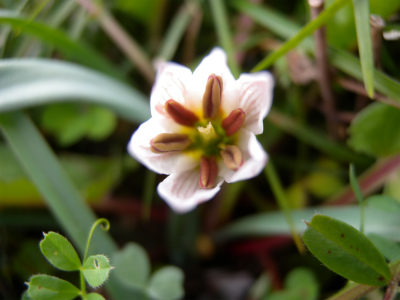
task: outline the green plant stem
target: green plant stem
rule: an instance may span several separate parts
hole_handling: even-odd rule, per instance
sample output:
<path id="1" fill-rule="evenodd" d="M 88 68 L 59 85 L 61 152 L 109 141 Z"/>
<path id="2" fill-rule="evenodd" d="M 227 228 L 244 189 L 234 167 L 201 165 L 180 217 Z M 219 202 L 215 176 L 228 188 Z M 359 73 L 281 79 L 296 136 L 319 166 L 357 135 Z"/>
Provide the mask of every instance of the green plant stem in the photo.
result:
<path id="1" fill-rule="evenodd" d="M 235 51 L 230 32 L 229 27 L 227 15 L 225 9 L 223 0 L 209 0 L 209 4 L 210 4 L 214 22 L 219 40 L 222 46 L 225 50 L 227 54 L 228 58 L 228 63 L 233 74 L 237 78 L 240 73 L 240 69 L 236 61 L 235 56 Z"/>
<path id="2" fill-rule="evenodd" d="M 394 269 L 392 279 L 387 288 L 384 299 L 382 300 L 394 300 L 399 291 L 398 289 L 398 285 L 400 281 L 400 263 L 399 261 L 397 265 Z"/>
<path id="3" fill-rule="evenodd" d="M 87 204 L 60 165 L 56 157 L 39 132 L 28 117 L 20 112 L 5 114 L 0 114 L 0 123 L 1 129 L 20 162 L 35 185 L 43 196 L 49 208 L 56 218 L 63 229 L 70 237 L 82 254 L 85 250 L 86 240 L 87 237 L 85 233 L 89 231 L 96 218 L 92 210 Z M 102 253 L 106 255 L 112 255 L 117 249 L 117 245 L 107 233 L 103 232 L 97 232 L 92 242 L 92 246 L 96 252 Z M 121 285 L 115 277 L 110 277 L 106 287 L 114 299 L 125 299 L 129 297 L 126 288 Z"/>
<path id="4" fill-rule="evenodd" d="M 296 230 L 290 211 L 290 207 L 284 190 L 272 162 L 271 163 L 271 159 L 267 164 L 264 170 L 264 173 L 269 183 L 273 193 L 281 209 L 284 213 L 287 222 L 290 228 L 291 234 L 297 248 L 300 253 L 304 253 L 305 249 L 303 244 Z"/>
<path id="5" fill-rule="evenodd" d="M 259 71 L 267 68 L 270 66 L 279 58 L 295 47 L 304 39 L 309 36 L 312 32 L 320 27 L 328 21 L 332 17 L 336 14 L 336 12 L 346 5 L 350 0 L 336 0 L 333 4 L 326 9 L 317 17 L 312 21 L 305 26 L 294 36 L 287 41 L 281 47 L 271 54 L 264 59 L 253 68 L 252 71 Z"/>
<path id="6" fill-rule="evenodd" d="M 108 220 L 104 218 L 100 218 L 93 224 L 89 233 L 87 241 L 85 253 L 83 261 L 83 263 L 86 261 L 89 248 L 91 239 L 94 231 L 95 229 L 98 225 L 102 225 L 102 229 L 105 231 L 108 231 L 110 227 L 110 224 Z"/>
<path id="7" fill-rule="evenodd" d="M 155 76 L 155 72 L 149 59 L 145 53 L 134 39 L 126 32 L 109 12 L 104 7 L 100 7 L 91 0 L 75 0 L 92 15 L 97 18 L 103 29 L 107 34 L 116 44 L 127 57 L 137 66 L 149 83 L 153 83 Z"/>
<path id="8" fill-rule="evenodd" d="M 353 164 L 350 164 L 349 170 L 349 174 L 350 184 L 357 199 L 360 206 L 360 232 L 364 234 L 364 210 L 365 212 L 364 205 L 364 199 L 359 186 L 355 172 L 355 170 Z"/>
<path id="9" fill-rule="evenodd" d="M 155 172 L 148 170 L 147 169 L 144 181 L 144 192 L 143 199 L 142 214 L 142 218 L 147 221 L 150 219 L 151 211 L 151 206 L 155 188 L 155 183 L 157 175 Z"/>

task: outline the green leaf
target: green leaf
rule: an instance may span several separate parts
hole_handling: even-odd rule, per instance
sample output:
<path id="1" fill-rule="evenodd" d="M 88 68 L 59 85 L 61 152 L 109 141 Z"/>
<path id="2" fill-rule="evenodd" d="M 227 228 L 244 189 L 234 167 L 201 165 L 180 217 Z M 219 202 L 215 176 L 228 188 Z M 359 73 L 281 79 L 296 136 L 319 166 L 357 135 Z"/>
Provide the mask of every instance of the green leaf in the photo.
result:
<path id="1" fill-rule="evenodd" d="M 97 293 L 92 292 L 92 293 L 87 294 L 87 300 L 105 300 L 105 298 L 101 295 Z"/>
<path id="2" fill-rule="evenodd" d="M 80 290 L 73 285 L 67 281 L 60 279 L 56 277 L 45 275 L 36 275 L 31 278 L 28 284 L 28 293 L 31 298 L 35 300 L 70 300 L 75 298 L 80 294 Z"/>
<path id="3" fill-rule="evenodd" d="M 95 288 L 103 284 L 108 278 L 110 271 L 114 268 L 110 266 L 109 261 L 107 257 L 103 255 L 95 255 L 87 258 L 82 267 L 82 271 L 85 278 L 88 283 L 91 287 Z"/>
<path id="4" fill-rule="evenodd" d="M 117 124 L 117 120 L 114 114 L 110 110 L 100 107 L 92 107 L 89 116 L 90 120 L 89 124 L 90 124 L 87 134 L 89 138 L 95 141 L 99 141 L 109 136 L 115 129 Z"/>
<path id="5" fill-rule="evenodd" d="M 24 291 L 21 297 L 21 300 L 32 300 L 32 299 L 29 295 L 27 291 Z"/>
<path id="6" fill-rule="evenodd" d="M 391 278 L 391 272 L 383 256 L 369 240 L 360 232 L 351 226 L 343 222 L 324 215 L 317 214 L 312 219 L 303 235 L 303 240 L 310 251 L 314 255 L 327 267 L 338 274 L 348 279 L 362 284 L 376 286 L 382 286 L 387 284 Z"/>
<path id="7" fill-rule="evenodd" d="M 29 34 L 38 38 L 42 41 L 57 48 L 60 52 L 82 64 L 92 68 L 103 72 L 116 78 L 123 79 L 120 72 L 99 53 L 84 42 L 82 41 L 74 41 L 63 32 L 40 23 L 18 15 L 15 11 L 0 10 L 0 23 L 4 23 L 9 25 L 23 33 Z"/>
<path id="8" fill-rule="evenodd" d="M 95 103 L 109 108 L 118 114 L 122 117 L 135 122 L 143 122 L 150 118 L 150 114 L 149 103 L 142 94 L 128 86 L 112 78 L 80 66 L 68 63 L 53 60 L 39 59 L 6 59 L 0 61 L 0 112 L 4 112 L 23 109 L 29 107 L 56 102 L 69 101 Z"/>
<path id="9" fill-rule="evenodd" d="M 376 234 L 367 234 L 368 237 L 371 241 L 383 255 L 385 258 L 391 262 L 396 260 L 400 258 L 400 245 L 396 242 L 380 236 Z"/>
<path id="10" fill-rule="evenodd" d="M 284 286 L 285 286 L 284 290 L 275 292 L 267 296 L 267 300 L 316 300 L 318 296 L 318 292 L 319 288 L 318 283 L 313 273 L 309 270 L 305 268 L 297 268 L 293 270 L 286 276 Z"/>
<path id="11" fill-rule="evenodd" d="M 60 269 L 66 271 L 74 271 L 80 269 L 81 262 L 75 250 L 68 240 L 60 234 L 53 232 L 44 233 L 44 239 L 40 243 L 40 248 L 45 257 L 48 259 L 51 264 Z"/>
<path id="12" fill-rule="evenodd" d="M 140 245 L 133 243 L 128 243 L 123 249 L 115 253 L 112 259 L 114 263 L 115 267 L 115 276 L 119 278 L 119 280 L 129 286 L 140 289 L 146 286 L 150 271 L 150 264 L 148 256 L 144 249 Z"/>
<path id="13" fill-rule="evenodd" d="M 361 67 L 363 75 L 364 82 L 366 90 L 370 98 L 372 98 L 374 93 L 373 78 L 373 60 L 372 45 L 370 29 L 370 19 L 369 4 L 369 0 L 353 0 L 353 4 L 356 27 L 357 33 L 358 47 L 360 55 Z"/>
<path id="14" fill-rule="evenodd" d="M 173 300 L 182 298 L 184 294 L 183 285 L 184 275 L 182 271 L 178 268 L 173 266 L 167 266 L 160 269 L 154 273 L 151 277 L 147 290 L 149 295 L 152 299 L 163 300 Z"/>
<path id="15" fill-rule="evenodd" d="M 351 124 L 349 131 L 350 137 L 347 143 L 355 150 L 375 156 L 387 156 L 398 153 L 400 150 L 400 110 L 384 104 L 379 103 L 375 103 L 370 105 L 357 115 Z"/>

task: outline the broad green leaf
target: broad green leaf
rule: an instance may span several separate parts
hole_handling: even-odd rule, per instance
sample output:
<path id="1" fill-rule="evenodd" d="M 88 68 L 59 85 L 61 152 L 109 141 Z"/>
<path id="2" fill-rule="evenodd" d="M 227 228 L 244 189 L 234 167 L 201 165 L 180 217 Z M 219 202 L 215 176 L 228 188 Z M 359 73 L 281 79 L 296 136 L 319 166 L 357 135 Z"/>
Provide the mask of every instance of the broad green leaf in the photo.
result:
<path id="1" fill-rule="evenodd" d="M 105 300 L 105 298 L 101 295 L 97 293 L 93 293 L 95 292 L 87 294 L 87 300 Z"/>
<path id="2" fill-rule="evenodd" d="M 0 112 L 4 112 L 23 109 L 29 107 L 56 102 L 84 102 L 95 103 L 109 108 L 118 114 L 122 117 L 135 122 L 143 122 L 150 118 L 150 111 L 148 102 L 142 94 L 128 86 L 112 78 L 80 66 L 68 63 L 53 60 L 43 59 L 6 59 L 0 61 Z"/>
<path id="3" fill-rule="evenodd" d="M 183 285 L 184 275 L 182 271 L 178 268 L 173 266 L 168 266 L 160 269 L 154 273 L 151 277 L 147 290 L 149 295 L 152 299 L 163 300 L 173 300 L 182 298 L 184 294 Z"/>
<path id="4" fill-rule="evenodd" d="M 51 264 L 60 269 L 66 271 L 74 271 L 80 269 L 81 262 L 75 250 L 68 240 L 60 234 L 53 232 L 44 233 L 44 239 L 40 243 L 40 248 L 45 257 L 48 259 Z"/>
<path id="5" fill-rule="evenodd" d="M 215 238 L 223 240 L 244 237 L 251 237 L 264 236 L 280 234 L 290 234 L 289 227 L 282 212 L 276 211 L 277 212 L 260 213 L 239 219 L 231 223 L 217 232 Z M 374 205 L 369 206 L 366 200 L 365 213 L 365 233 L 374 233 L 393 240 L 400 240 L 400 220 L 398 211 L 386 211 L 378 209 Z M 309 208 L 291 211 L 294 221 L 296 230 L 300 233 L 304 231 L 306 227 L 302 220 L 308 220 L 312 218 L 316 211 L 322 214 L 328 215 L 347 223 L 354 227 L 360 226 L 360 209 L 358 205 L 348 205 L 344 207 L 327 207 Z"/>
<path id="6" fill-rule="evenodd" d="M 391 262 L 396 260 L 400 258 L 400 247 L 399 243 L 380 236 L 376 234 L 367 234 L 368 238 L 371 240 L 378 250 L 382 253 L 385 258 Z"/>
<path id="7" fill-rule="evenodd" d="M 114 268 L 110 266 L 109 261 L 107 257 L 103 255 L 95 255 L 87 258 L 82 267 L 82 271 L 84 276 L 86 280 L 90 286 L 95 288 L 103 284 L 108 278 L 110 271 Z"/>
<path id="8" fill-rule="evenodd" d="M 89 129 L 87 133 L 89 138 L 93 140 L 98 141 L 102 140 L 110 135 L 115 129 L 117 124 L 117 120 L 114 114 L 110 110 L 100 107 L 92 107 L 89 117 L 90 119 L 89 125 L 90 123 Z"/>
<path id="9" fill-rule="evenodd" d="M 400 150 L 400 110 L 384 104 L 378 103 L 373 103 L 358 114 L 351 124 L 349 131 L 350 137 L 348 143 L 351 147 L 357 151 L 369 154 L 375 156 L 387 156 L 398 153 Z"/>
<path id="10" fill-rule="evenodd" d="M 395 213 L 400 214 L 400 202 L 396 199 L 391 196 L 387 195 L 375 195 L 368 197 L 366 200 L 367 205 L 372 209 L 377 210 L 388 213 Z"/>
<path id="11" fill-rule="evenodd" d="M 382 286 L 387 284 L 391 278 L 391 272 L 383 256 L 369 240 L 361 233 L 353 227 L 343 222 L 324 215 L 317 214 L 312 219 L 303 235 L 303 240 L 310 251 L 314 255 L 327 267 L 338 274 L 350 280 L 363 284 L 375 286 Z"/>
<path id="12" fill-rule="evenodd" d="M 357 34 L 358 46 L 360 57 L 361 67 L 363 75 L 364 83 L 367 92 L 370 98 L 372 98 L 374 93 L 373 78 L 373 57 L 371 36 L 370 29 L 370 19 L 369 4 L 369 0 L 353 0 L 353 4 L 354 12 Z"/>
<path id="13" fill-rule="evenodd" d="M 313 273 L 309 270 L 305 268 L 296 268 L 289 273 L 285 278 L 284 289 L 281 291 L 274 292 L 267 296 L 267 300 L 316 300 L 318 296 L 318 292 L 319 288 L 318 283 Z"/>
<path id="14" fill-rule="evenodd" d="M 120 72 L 99 53 L 84 42 L 82 41 L 77 42 L 73 40 L 60 30 L 49 27 L 47 25 L 19 16 L 16 12 L 7 10 L 0 10 L 0 23 L 8 24 L 21 32 L 37 37 L 42 41 L 57 48 L 60 52 L 82 64 L 97 70 L 101 71 L 119 79 L 124 79 Z"/>
<path id="15" fill-rule="evenodd" d="M 133 243 L 128 243 L 123 249 L 115 253 L 112 259 L 113 263 L 115 267 L 115 276 L 122 282 L 129 286 L 136 288 L 144 288 L 147 283 L 150 271 L 150 264 L 148 256 L 144 249 L 140 245 Z"/>
<path id="16" fill-rule="evenodd" d="M 35 300 L 72 300 L 80 294 L 80 290 L 73 285 L 67 281 L 60 279 L 56 277 L 45 275 L 36 275 L 30 278 L 28 285 L 28 293 L 31 298 Z"/>

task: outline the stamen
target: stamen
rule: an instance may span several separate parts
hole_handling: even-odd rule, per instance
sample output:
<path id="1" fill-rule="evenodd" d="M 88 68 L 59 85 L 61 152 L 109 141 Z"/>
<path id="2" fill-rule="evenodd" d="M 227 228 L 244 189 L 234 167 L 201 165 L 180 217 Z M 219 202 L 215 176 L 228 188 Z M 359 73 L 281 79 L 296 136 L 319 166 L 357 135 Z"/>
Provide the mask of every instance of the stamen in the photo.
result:
<path id="1" fill-rule="evenodd" d="M 230 113 L 228 117 L 227 117 L 223 120 L 221 125 L 223 129 L 224 129 L 227 136 L 233 135 L 235 133 L 241 128 L 244 123 L 245 119 L 245 112 L 240 108 L 234 110 Z"/>
<path id="2" fill-rule="evenodd" d="M 174 121 L 179 124 L 185 126 L 193 126 L 199 119 L 193 112 L 185 108 L 183 105 L 176 101 L 171 99 L 166 102 L 164 106 L 165 110 Z"/>
<path id="3" fill-rule="evenodd" d="M 244 162 L 243 157 L 241 151 L 237 146 L 233 145 L 227 145 L 224 149 L 220 151 L 221 156 L 225 164 L 228 168 L 232 170 L 237 171 L 238 169 L 243 163 Z"/>
<path id="4" fill-rule="evenodd" d="M 150 141 L 150 150 L 154 153 L 162 153 L 176 151 L 180 151 L 185 149 L 191 144 L 191 140 L 188 136 L 184 134 L 172 133 L 164 133 L 158 135 Z"/>
<path id="5" fill-rule="evenodd" d="M 223 83 L 221 77 L 214 74 L 211 74 L 208 79 L 206 86 L 205 92 L 203 96 L 203 118 L 209 118 L 212 120 L 216 119 L 219 113 L 221 103 L 221 99 L 223 88 Z"/>
<path id="6" fill-rule="evenodd" d="M 200 168 L 200 177 L 199 181 L 201 188 L 208 189 L 214 188 L 218 173 L 218 166 L 214 157 L 208 157 L 208 158 L 203 156 L 201 159 Z"/>

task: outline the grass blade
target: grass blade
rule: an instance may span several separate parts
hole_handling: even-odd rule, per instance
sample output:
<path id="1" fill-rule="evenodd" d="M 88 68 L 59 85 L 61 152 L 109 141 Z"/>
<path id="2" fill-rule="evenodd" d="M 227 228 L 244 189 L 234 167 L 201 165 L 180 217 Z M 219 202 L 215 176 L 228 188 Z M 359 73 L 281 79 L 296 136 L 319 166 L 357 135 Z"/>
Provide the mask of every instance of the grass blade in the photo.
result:
<path id="1" fill-rule="evenodd" d="M 228 20 L 223 1 L 221 0 L 210 0 L 209 3 L 211 7 L 212 14 L 220 43 L 226 52 L 228 57 L 228 63 L 233 74 L 237 78 L 240 73 L 240 69 L 236 61 L 235 56 L 235 51 L 233 43 L 231 37 L 231 33 L 230 33 Z"/>
<path id="2" fill-rule="evenodd" d="M 53 46 L 59 51 L 65 55 L 70 59 L 72 59 L 82 64 L 105 73 L 116 78 L 124 79 L 120 72 L 100 54 L 95 50 L 81 41 L 78 43 L 67 36 L 64 32 L 47 26 L 47 25 L 37 22 L 28 20 L 12 11 L 0 10 L 0 23 L 4 23 L 9 25 L 16 29 L 21 30 L 21 32 L 37 37 L 43 42 Z"/>
<path id="3" fill-rule="evenodd" d="M 274 33 L 285 39 L 289 39 L 298 32 L 301 28 L 300 26 L 284 17 L 283 15 L 269 8 L 268 8 L 248 3 L 241 0 L 236 0 L 232 2 L 237 9 L 248 15 L 259 24 L 270 30 Z M 329 55 L 331 64 L 340 70 L 353 77 L 359 80 L 363 80 L 363 75 L 361 69 L 360 61 L 353 55 L 345 51 L 329 46 Z M 399 103 L 400 101 L 400 83 L 382 72 L 375 69 L 374 72 L 374 86 L 376 90 Z M 308 52 L 313 53 L 314 48 L 311 37 L 307 37 L 302 44 L 306 48 Z"/>
<path id="4" fill-rule="evenodd" d="M 321 13 L 318 17 L 311 21 L 286 42 L 278 49 L 255 66 L 252 71 L 259 71 L 269 67 L 279 58 L 295 47 L 307 37 L 313 33 L 313 31 L 317 29 L 323 25 L 335 15 L 337 11 L 346 5 L 350 0 L 337 0 Z"/>
<path id="5" fill-rule="evenodd" d="M 370 29 L 370 25 L 369 0 L 352 0 L 353 4 L 355 20 L 357 34 L 358 46 L 360 57 L 362 73 L 363 73 L 364 84 L 367 92 L 370 98 L 372 98 L 374 93 L 373 72 L 373 60 L 372 45 Z"/>
<path id="6" fill-rule="evenodd" d="M 41 105 L 52 102 L 69 101 L 84 101 L 105 106 L 113 110 L 122 117 L 135 122 L 142 122 L 150 118 L 149 105 L 144 96 L 137 91 L 122 83 L 104 75 L 76 65 L 52 60 L 40 59 L 10 59 L 0 61 L 0 112 L 4 112 L 21 109 L 33 106 Z"/>
<path id="7" fill-rule="evenodd" d="M 31 179 L 43 196 L 47 203 L 49 208 L 59 221 L 59 223 L 71 238 L 82 254 L 85 250 L 87 235 L 96 219 L 94 213 L 86 203 L 76 188 L 61 167 L 56 157 L 30 119 L 20 112 L 0 115 L 0 124 L 2 131 L 22 165 Z M 117 250 L 117 245 L 105 231 L 97 231 L 90 245 L 96 252 L 110 255 Z M 107 287 L 115 299 L 127 299 L 129 297 L 124 288 L 114 279 L 110 278 Z"/>

